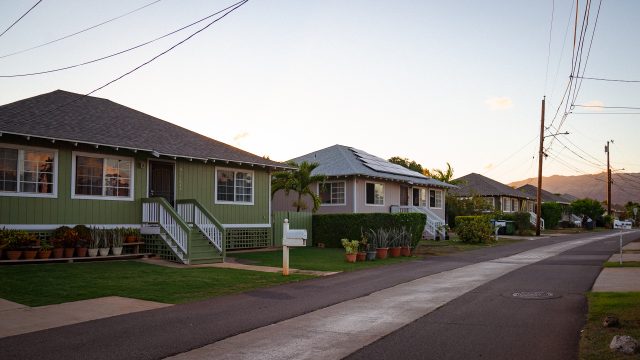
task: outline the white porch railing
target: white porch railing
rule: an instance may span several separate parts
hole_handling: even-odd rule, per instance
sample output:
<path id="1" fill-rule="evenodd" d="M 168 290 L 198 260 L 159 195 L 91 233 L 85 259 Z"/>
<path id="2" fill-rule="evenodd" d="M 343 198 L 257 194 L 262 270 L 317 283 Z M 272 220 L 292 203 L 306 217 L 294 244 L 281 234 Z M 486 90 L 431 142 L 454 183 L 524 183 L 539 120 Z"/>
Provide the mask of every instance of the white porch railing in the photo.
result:
<path id="1" fill-rule="evenodd" d="M 434 237 L 439 234 L 442 240 L 446 237 L 444 226 L 446 222 L 435 213 L 426 207 L 412 206 L 391 206 L 391 213 L 424 213 L 426 217 L 425 231 L 430 235 Z"/>
<path id="2" fill-rule="evenodd" d="M 142 217 L 143 224 L 157 224 L 165 232 L 160 234 L 162 238 L 182 262 L 187 263 L 188 244 L 189 236 L 189 226 L 185 223 L 164 198 L 151 198 L 142 200 L 142 206 L 143 210 Z"/>
<path id="3" fill-rule="evenodd" d="M 224 246 L 224 228 L 220 222 L 194 199 L 190 199 L 186 200 L 177 200 L 177 212 L 186 222 L 195 226 L 202 232 L 212 245 L 218 249 L 222 254 Z"/>
<path id="4" fill-rule="evenodd" d="M 534 212 L 529 212 L 530 216 L 530 222 L 534 227 L 538 224 L 536 222 L 537 216 L 538 215 Z M 540 218 L 540 226 L 543 231 L 545 229 L 545 225 L 544 220 L 543 218 Z"/>

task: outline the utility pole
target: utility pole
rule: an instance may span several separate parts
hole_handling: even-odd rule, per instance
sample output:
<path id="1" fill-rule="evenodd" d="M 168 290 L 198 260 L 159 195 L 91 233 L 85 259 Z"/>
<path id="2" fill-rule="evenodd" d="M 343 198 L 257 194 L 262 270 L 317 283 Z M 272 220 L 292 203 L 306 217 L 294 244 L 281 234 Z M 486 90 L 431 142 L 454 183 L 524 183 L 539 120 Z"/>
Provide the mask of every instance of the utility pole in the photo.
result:
<path id="1" fill-rule="evenodd" d="M 610 142 L 613 143 L 613 140 L 609 140 L 611 141 L 607 141 L 607 145 L 605 147 L 605 151 L 607 155 L 607 214 L 611 216 L 611 188 L 612 180 L 610 164 Z"/>
<path id="2" fill-rule="evenodd" d="M 541 121 L 540 133 L 539 152 L 539 160 L 537 189 L 536 210 L 536 236 L 540 236 L 541 218 L 541 200 L 542 178 L 542 168 L 544 152 L 543 146 L 544 144 L 544 134 L 545 112 L 545 96 L 542 100 Z"/>

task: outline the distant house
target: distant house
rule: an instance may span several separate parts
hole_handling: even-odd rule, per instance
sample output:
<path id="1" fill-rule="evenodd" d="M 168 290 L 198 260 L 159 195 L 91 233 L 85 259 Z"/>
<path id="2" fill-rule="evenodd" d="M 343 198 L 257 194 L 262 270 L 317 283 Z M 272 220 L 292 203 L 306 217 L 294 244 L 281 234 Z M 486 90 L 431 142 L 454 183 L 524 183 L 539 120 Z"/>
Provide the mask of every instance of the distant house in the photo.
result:
<path id="1" fill-rule="evenodd" d="M 452 195 L 459 197 L 466 198 L 476 196 L 484 198 L 488 205 L 492 208 L 506 213 L 528 211 L 528 201 L 532 199 L 527 195 L 509 186 L 479 174 L 475 173 L 471 173 L 455 180 L 460 184 L 458 188 L 451 191 Z"/>
<path id="2" fill-rule="evenodd" d="M 427 214 L 426 235 L 435 236 L 438 226 L 444 224 L 446 190 L 456 187 L 392 163 L 361 150 L 341 145 L 334 145 L 293 159 L 297 164 L 304 161 L 320 164 L 311 175 L 321 174 L 327 176 L 327 180 L 323 183 L 312 184 L 312 189 L 323 201 L 317 213 L 323 214 L 338 213 L 419 212 Z M 276 211 L 295 210 L 292 204 L 298 195 L 291 191 L 288 197 L 282 191 L 274 194 L 273 205 Z M 312 208 L 311 198 L 304 199 L 307 209 Z"/>
<path id="3" fill-rule="evenodd" d="M 4 227 L 37 231 L 48 231 L 63 225 L 71 226 L 79 224 L 109 228 L 126 226 L 141 228 L 145 236 L 145 250 L 180 262 L 193 263 L 222 261 L 226 248 L 271 246 L 270 208 L 270 172 L 291 167 L 244 151 L 108 100 L 59 90 L 0 106 L 0 228 Z"/>
<path id="4" fill-rule="evenodd" d="M 561 221 L 578 221 L 580 220 L 577 216 L 572 219 L 572 215 L 570 209 L 570 205 L 573 200 L 567 199 L 564 195 L 554 194 L 546 190 L 542 189 L 541 194 L 541 202 L 544 203 L 551 202 L 558 203 L 562 207 L 563 211 L 562 217 Z M 527 211 L 532 212 L 536 212 L 537 187 L 530 184 L 526 184 L 516 189 L 527 195 L 531 200 L 527 200 Z"/>

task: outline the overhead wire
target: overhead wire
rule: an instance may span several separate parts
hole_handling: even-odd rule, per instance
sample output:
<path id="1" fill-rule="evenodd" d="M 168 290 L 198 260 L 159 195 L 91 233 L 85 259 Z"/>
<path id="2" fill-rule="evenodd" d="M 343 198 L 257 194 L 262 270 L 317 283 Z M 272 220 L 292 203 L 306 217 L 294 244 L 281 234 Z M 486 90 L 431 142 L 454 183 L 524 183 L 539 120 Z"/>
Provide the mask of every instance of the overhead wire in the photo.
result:
<path id="1" fill-rule="evenodd" d="M 97 24 L 83 29 L 75 32 L 41 44 L 3 55 L 0 55 L 0 59 L 20 54 L 40 48 L 72 37 L 83 33 L 99 27 L 144 9 L 163 0 L 156 0 L 142 6 Z"/>
<path id="2" fill-rule="evenodd" d="M 118 81 L 147 65 L 181 45 L 208 28 L 222 19 L 248 2 L 250 0 L 243 0 L 231 6 L 231 8 L 227 7 L 228 10 L 223 14 L 210 22 L 198 30 L 194 32 L 182 40 L 137 66 L 121 75 L 96 88 L 91 91 L 79 96 L 74 99 L 45 111 L 34 115 L 29 115 L 29 119 L 31 119 L 43 116 L 59 110 L 76 102 Z"/>
<path id="3" fill-rule="evenodd" d="M 610 82 L 614 82 L 633 83 L 640 83 L 640 80 L 636 80 L 618 79 L 604 78 L 594 77 L 576 76 L 576 78 L 587 80 L 605 81 Z"/>
<path id="4" fill-rule="evenodd" d="M 245 0 L 241 0 L 223 9 L 198 20 L 182 27 L 148 41 L 142 43 L 137 45 L 111 54 L 77 64 L 62 67 L 58 68 L 34 72 L 18 74 L 4 75 L 0 75 L 0 78 L 8 78 L 23 77 L 47 74 L 75 68 L 98 62 L 104 60 L 126 53 L 150 44 L 170 36 L 194 26 L 219 14 L 241 3 L 245 2 Z"/>
<path id="5" fill-rule="evenodd" d="M 546 66 L 545 77 L 544 93 L 546 94 L 547 87 L 548 81 L 549 70 L 550 58 L 551 51 L 552 35 L 554 18 L 555 6 L 555 0 L 552 0 L 552 8 L 550 26 L 549 35 L 548 46 L 548 50 Z"/>
<path id="6" fill-rule="evenodd" d="M 41 0 L 39 0 L 28 10 L 16 20 L 7 28 L 1 33 L 0 32 L 0 37 L 1 37 L 6 33 L 21 20 L 28 14 L 37 6 L 43 1 Z"/>

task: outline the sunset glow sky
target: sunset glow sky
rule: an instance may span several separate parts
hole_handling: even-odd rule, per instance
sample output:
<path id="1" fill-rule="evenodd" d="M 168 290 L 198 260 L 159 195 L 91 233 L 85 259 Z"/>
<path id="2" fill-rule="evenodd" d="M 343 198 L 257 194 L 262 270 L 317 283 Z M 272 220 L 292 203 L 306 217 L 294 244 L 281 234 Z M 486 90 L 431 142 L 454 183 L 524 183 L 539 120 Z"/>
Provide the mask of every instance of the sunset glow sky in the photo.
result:
<path id="1" fill-rule="evenodd" d="M 457 177 L 477 171 L 504 183 L 536 176 L 541 98 L 547 96 L 547 119 L 552 119 L 568 80 L 573 42 L 572 0 L 514 1 L 311 1 L 253 0 L 159 59 L 93 95 L 114 101 L 254 153 L 282 161 L 336 144 L 352 146 L 381 157 L 400 156 L 410 158 L 429 168 L 442 168 L 450 161 Z M 148 4 L 152 0 L 106 1 L 44 1 L 0 38 L 0 75 L 27 73 L 80 63 L 125 49 L 169 32 L 230 5 L 234 1 L 162 0 L 140 11 L 74 37 L 19 54 L 4 56 L 64 36 Z M 574 175 L 603 172 L 606 159 L 603 149 L 607 140 L 616 140 L 611 149 L 613 167 L 625 172 L 640 172 L 640 115 L 614 115 L 599 106 L 640 107 L 640 83 L 584 81 L 575 103 L 597 107 L 575 108 L 560 130 L 572 133 L 561 139 L 568 148 L 555 141 L 545 165 L 544 175 Z M 104 61 L 56 73 L 28 77 L 0 78 L 0 105 L 59 89 L 85 94 L 137 66 L 199 29 L 202 24 L 128 53 Z M 640 80 L 638 37 L 640 30 L 640 3 L 632 0 L 603 1 L 584 76 Z M 36 0 L 0 1 L 0 32 L 7 27 L 34 4 Z M 547 61 L 552 3 L 555 7 L 548 72 Z M 599 2 L 592 2 L 593 17 Z"/>

